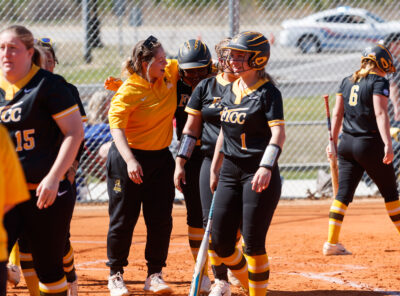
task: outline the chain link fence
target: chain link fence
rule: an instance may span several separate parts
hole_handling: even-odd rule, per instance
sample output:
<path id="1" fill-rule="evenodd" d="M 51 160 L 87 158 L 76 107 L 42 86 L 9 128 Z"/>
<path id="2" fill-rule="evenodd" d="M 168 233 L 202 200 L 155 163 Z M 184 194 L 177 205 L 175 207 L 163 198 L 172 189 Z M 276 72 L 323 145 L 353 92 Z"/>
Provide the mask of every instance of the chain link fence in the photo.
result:
<path id="1" fill-rule="evenodd" d="M 283 95 L 284 101 L 287 139 L 280 161 L 281 172 L 283 180 L 283 197 L 291 198 L 318 195 L 317 179 L 328 172 L 329 167 L 324 151 L 327 144 L 327 131 L 322 94 L 331 94 L 331 107 L 334 101 L 334 95 L 342 78 L 358 69 L 361 49 L 384 38 L 393 32 L 400 32 L 400 2 L 395 0 L 359 0 L 339 1 L 317 0 L 279 0 L 273 1 L 257 0 L 59 0 L 0 0 L 0 12 L 2 27 L 14 24 L 22 24 L 28 27 L 36 37 L 50 37 L 54 42 L 59 63 L 55 70 L 78 87 L 89 118 L 87 127 L 85 152 L 80 166 L 78 178 L 79 200 L 84 201 L 107 200 L 104 159 L 98 155 L 99 147 L 110 140 L 106 112 L 112 93 L 103 92 L 102 85 L 107 76 L 120 76 L 121 64 L 130 54 L 134 44 L 151 34 L 160 39 L 166 51 L 171 57 L 175 56 L 181 43 L 188 39 L 201 38 L 211 49 L 223 38 L 245 30 L 259 31 L 269 38 L 272 45 L 270 61 L 266 69 L 276 80 Z M 365 178 L 355 193 L 362 195 L 375 194 L 375 187 Z M 399 158 L 400 149 L 395 144 L 395 159 Z"/>

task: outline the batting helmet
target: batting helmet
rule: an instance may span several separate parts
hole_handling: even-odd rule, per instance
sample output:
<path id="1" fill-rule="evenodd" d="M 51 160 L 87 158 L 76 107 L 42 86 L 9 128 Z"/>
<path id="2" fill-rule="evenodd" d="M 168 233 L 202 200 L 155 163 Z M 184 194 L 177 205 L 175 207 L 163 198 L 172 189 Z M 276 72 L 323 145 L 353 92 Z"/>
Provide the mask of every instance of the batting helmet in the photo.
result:
<path id="1" fill-rule="evenodd" d="M 393 64 L 393 58 L 390 52 L 384 45 L 380 44 L 377 44 L 373 47 L 369 47 L 363 50 L 361 61 L 368 59 L 374 61 L 379 69 L 384 72 L 388 73 L 392 73 L 396 72 L 396 70 Z"/>
<path id="2" fill-rule="evenodd" d="M 232 39 L 225 48 L 239 51 L 248 52 L 252 53 L 249 58 L 248 63 L 250 67 L 256 70 L 262 69 L 267 65 L 270 55 L 270 45 L 268 40 L 263 34 L 256 32 L 250 31 L 246 31 L 238 34 L 232 38 Z"/>
<path id="3" fill-rule="evenodd" d="M 197 68 L 210 67 L 211 71 L 211 54 L 206 44 L 199 40 L 192 39 L 186 41 L 180 46 L 177 59 L 180 68 L 184 70 L 189 69 Z"/>

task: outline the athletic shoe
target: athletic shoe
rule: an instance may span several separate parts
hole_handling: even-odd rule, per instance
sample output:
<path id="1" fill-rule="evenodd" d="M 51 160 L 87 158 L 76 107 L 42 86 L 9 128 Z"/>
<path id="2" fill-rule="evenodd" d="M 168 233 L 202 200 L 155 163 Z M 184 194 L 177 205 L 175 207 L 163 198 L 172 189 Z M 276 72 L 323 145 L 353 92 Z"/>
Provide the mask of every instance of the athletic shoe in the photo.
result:
<path id="1" fill-rule="evenodd" d="M 342 244 L 340 243 L 334 244 L 328 243 L 330 242 L 325 242 L 323 246 L 323 253 L 325 256 L 334 255 L 351 255 L 352 253 L 346 250 Z"/>
<path id="2" fill-rule="evenodd" d="M 76 279 L 75 281 L 71 282 L 67 282 L 68 290 L 68 294 L 66 295 L 71 296 L 78 296 L 78 280 Z"/>
<path id="3" fill-rule="evenodd" d="M 215 282 L 212 287 L 211 290 L 210 294 L 207 296 L 231 296 L 230 285 L 227 281 L 223 280 L 215 279 Z"/>
<path id="4" fill-rule="evenodd" d="M 110 291 L 110 296 L 122 296 L 129 295 L 129 293 L 124 283 L 122 274 L 119 271 L 118 273 L 108 277 L 108 288 Z"/>
<path id="5" fill-rule="evenodd" d="M 8 264 L 7 267 L 7 280 L 15 286 L 16 286 L 19 284 L 21 276 L 21 274 L 20 270 L 18 266 L 13 264 Z"/>
<path id="6" fill-rule="evenodd" d="M 228 269 L 228 274 L 227 272 L 228 279 L 231 285 L 232 284 L 233 286 L 240 287 L 241 287 L 241 282 L 238 280 L 230 269 Z"/>
<path id="7" fill-rule="evenodd" d="M 156 273 L 152 274 L 146 279 L 144 289 L 147 292 L 151 292 L 155 294 L 167 294 L 172 293 L 172 289 L 165 283 L 162 277 L 162 273 L 160 272 L 161 273 Z"/>
<path id="8" fill-rule="evenodd" d="M 205 294 L 205 293 L 208 294 L 210 292 L 211 288 L 211 282 L 208 276 L 204 276 L 203 275 L 201 284 L 200 289 L 200 293 Z"/>

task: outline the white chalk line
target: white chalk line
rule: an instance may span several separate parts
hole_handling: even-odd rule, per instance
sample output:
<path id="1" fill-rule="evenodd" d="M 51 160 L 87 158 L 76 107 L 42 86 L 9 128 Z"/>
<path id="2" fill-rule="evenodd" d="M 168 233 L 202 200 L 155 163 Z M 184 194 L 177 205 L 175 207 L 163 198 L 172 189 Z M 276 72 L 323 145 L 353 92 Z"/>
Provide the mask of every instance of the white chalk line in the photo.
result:
<path id="1" fill-rule="evenodd" d="M 97 244 L 106 245 L 107 242 L 105 241 L 89 241 L 75 240 L 70 242 L 77 244 Z M 188 246 L 188 243 L 170 243 L 170 246 Z M 145 242 L 132 242 L 133 245 L 144 245 L 147 243 Z"/>

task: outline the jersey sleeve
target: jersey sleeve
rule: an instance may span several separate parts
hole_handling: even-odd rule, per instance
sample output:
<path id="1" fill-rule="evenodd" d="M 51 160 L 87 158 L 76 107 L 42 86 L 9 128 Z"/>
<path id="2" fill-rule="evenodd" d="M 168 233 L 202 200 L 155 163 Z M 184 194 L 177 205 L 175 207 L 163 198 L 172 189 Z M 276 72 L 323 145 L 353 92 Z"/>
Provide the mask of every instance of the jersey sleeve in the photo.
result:
<path id="1" fill-rule="evenodd" d="M 9 137 L 8 133 L 4 127 L 0 126 L 1 158 L 2 163 L 1 168 L 5 182 L 4 181 L 5 186 L 4 191 L 5 204 L 13 205 L 29 199 L 29 194 L 24 174 L 20 163 L 16 153 L 13 145 Z"/>
<path id="2" fill-rule="evenodd" d="M 336 94 L 339 95 L 343 95 L 345 89 L 346 81 L 349 78 L 347 77 L 345 78 L 344 78 L 340 84 Z"/>
<path id="3" fill-rule="evenodd" d="M 205 87 L 205 80 L 202 80 L 196 87 L 193 92 L 185 109 L 185 113 L 186 112 L 192 115 L 201 115 L 201 112 L 203 103 Z"/>
<path id="4" fill-rule="evenodd" d="M 62 118 L 66 117 L 75 112 L 79 112 L 79 108 L 73 95 L 70 90 L 67 86 L 65 81 L 61 76 L 56 76 L 47 80 L 49 85 L 45 87 L 49 89 L 48 95 L 44 96 L 46 99 L 45 103 L 50 113 L 54 120 L 62 119 Z"/>
<path id="5" fill-rule="evenodd" d="M 271 127 L 275 126 L 284 125 L 283 103 L 281 93 L 278 89 L 274 87 L 271 91 L 266 94 L 268 94 L 267 105 L 265 112 L 266 117 L 268 121 L 268 125 Z"/>
<path id="6" fill-rule="evenodd" d="M 87 121 L 87 118 L 85 110 L 81 100 L 79 92 L 76 86 L 67 82 L 67 85 L 72 94 L 75 99 L 77 104 L 78 104 L 79 111 L 81 115 L 83 123 Z"/>
<path id="7" fill-rule="evenodd" d="M 140 91 L 133 86 L 128 83 L 129 82 L 125 82 L 118 90 L 114 96 L 111 101 L 110 108 L 108 114 L 109 124 L 111 129 L 116 128 L 123 129 L 127 127 L 129 119 L 130 113 L 138 107 Z"/>
<path id="8" fill-rule="evenodd" d="M 389 97 L 390 92 L 389 91 L 389 83 L 387 79 L 383 77 L 380 77 L 374 82 L 373 87 L 373 94 L 382 95 L 386 97 Z"/>

